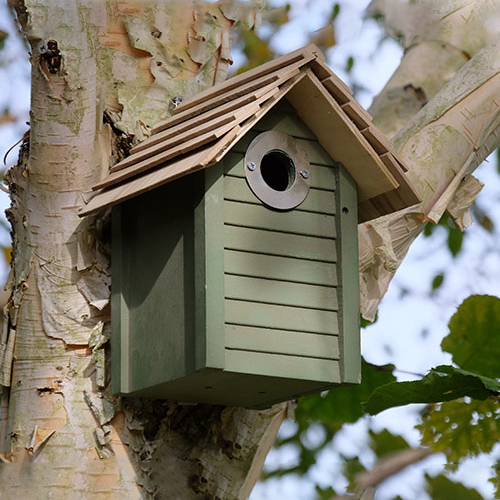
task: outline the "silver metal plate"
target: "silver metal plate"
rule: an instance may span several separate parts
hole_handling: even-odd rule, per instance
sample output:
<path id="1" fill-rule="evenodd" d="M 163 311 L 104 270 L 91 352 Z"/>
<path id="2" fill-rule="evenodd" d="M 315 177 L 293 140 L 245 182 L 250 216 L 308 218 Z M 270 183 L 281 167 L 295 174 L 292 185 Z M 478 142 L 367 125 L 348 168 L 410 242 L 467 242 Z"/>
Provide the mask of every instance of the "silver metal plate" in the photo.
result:
<path id="1" fill-rule="evenodd" d="M 289 210 L 294 208 L 304 201 L 310 189 L 310 167 L 306 152 L 295 138 L 283 132 L 275 131 L 269 131 L 260 134 L 250 143 L 245 156 L 245 176 L 252 191 L 263 203 L 272 208 L 280 210 Z"/>

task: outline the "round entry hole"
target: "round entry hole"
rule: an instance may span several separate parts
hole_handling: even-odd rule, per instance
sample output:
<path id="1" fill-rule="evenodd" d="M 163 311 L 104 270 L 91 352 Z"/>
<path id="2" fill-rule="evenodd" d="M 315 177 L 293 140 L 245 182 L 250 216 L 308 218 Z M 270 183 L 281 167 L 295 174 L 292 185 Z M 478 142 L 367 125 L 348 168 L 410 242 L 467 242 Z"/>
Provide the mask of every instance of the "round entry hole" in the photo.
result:
<path id="1" fill-rule="evenodd" d="M 272 150 L 263 156 L 260 167 L 262 178 L 269 187 L 277 191 L 285 191 L 293 185 L 296 175 L 295 166 L 292 160 L 285 152 L 278 150 Z"/>

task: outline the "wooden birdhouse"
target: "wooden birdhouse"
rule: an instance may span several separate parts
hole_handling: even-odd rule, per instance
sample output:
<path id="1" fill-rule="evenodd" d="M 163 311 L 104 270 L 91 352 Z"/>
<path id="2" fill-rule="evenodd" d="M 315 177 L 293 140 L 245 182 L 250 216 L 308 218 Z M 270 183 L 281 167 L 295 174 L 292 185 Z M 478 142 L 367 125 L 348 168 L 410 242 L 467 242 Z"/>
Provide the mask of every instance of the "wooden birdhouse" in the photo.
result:
<path id="1" fill-rule="evenodd" d="M 405 168 L 344 83 L 326 65 L 317 46 L 309 46 L 223 82 L 182 102 L 169 119 L 154 128 L 150 137 L 132 149 L 130 156 L 113 167 L 109 175 L 95 186 L 96 194 L 82 211 L 82 216 L 112 206 L 112 379 L 115 394 L 259 408 L 338 385 L 360 382 L 359 301 L 357 224 L 420 202 L 404 174 Z"/>

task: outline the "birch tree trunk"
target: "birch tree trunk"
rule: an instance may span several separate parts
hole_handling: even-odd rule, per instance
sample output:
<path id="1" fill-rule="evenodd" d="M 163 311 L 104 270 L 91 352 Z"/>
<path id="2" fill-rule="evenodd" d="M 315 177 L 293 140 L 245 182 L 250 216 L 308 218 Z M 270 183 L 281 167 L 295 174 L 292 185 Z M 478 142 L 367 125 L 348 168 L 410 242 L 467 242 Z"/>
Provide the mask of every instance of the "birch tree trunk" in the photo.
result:
<path id="1" fill-rule="evenodd" d="M 132 136 L 140 140 L 149 126 L 170 115 L 174 96 L 188 96 L 225 78 L 230 58 L 231 31 L 237 23 L 253 26 L 259 14 L 258 4 L 207 4 L 183 1 L 150 3 L 132 1 L 50 0 L 13 0 L 20 24 L 31 48 L 32 76 L 32 104 L 29 142 L 23 144 L 18 165 L 7 174 L 13 202 L 8 215 L 13 227 L 13 271 L 9 282 L 12 292 L 3 339 L 2 384 L 11 386 L 3 397 L 2 444 L 0 483 L 3 498 L 36 499 L 58 498 L 117 499 L 159 498 L 172 499 L 246 499 L 286 411 L 287 404 L 260 412 L 241 409 L 115 398 L 109 392 L 109 217 L 79 219 L 77 213 L 91 187 L 130 146 Z M 12 373 L 8 349 L 14 347 Z"/>

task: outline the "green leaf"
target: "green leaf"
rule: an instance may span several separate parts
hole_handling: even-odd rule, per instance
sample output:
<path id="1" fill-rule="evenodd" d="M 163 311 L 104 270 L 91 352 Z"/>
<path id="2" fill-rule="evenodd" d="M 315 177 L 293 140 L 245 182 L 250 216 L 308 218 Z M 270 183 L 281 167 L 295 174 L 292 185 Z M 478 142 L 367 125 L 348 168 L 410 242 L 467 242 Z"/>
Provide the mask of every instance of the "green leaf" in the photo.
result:
<path id="1" fill-rule="evenodd" d="M 444 280 L 444 276 L 441 272 L 434 277 L 434 278 L 432 282 L 432 290 L 436 290 L 437 289 L 443 284 Z"/>
<path id="2" fill-rule="evenodd" d="M 500 378 L 500 298 L 484 295 L 473 295 L 465 300 L 459 307 L 457 311 L 452 317 L 449 323 L 450 334 L 442 340 L 441 346 L 443 350 L 452 354 L 453 361 L 462 368 L 492 378 Z"/>
<path id="3" fill-rule="evenodd" d="M 351 55 L 350 57 L 348 57 L 346 64 L 346 68 L 345 68 L 347 73 L 349 73 L 351 72 L 354 65 L 354 59 Z"/>
<path id="4" fill-rule="evenodd" d="M 379 459 L 380 458 L 408 448 L 410 447 L 406 440 L 401 436 L 392 434 L 389 430 L 384 429 L 380 432 L 376 433 L 370 429 L 369 433 L 372 440 L 371 447 Z"/>
<path id="5" fill-rule="evenodd" d="M 336 497 L 338 495 L 337 494 L 333 488 L 329 487 L 325 488 L 321 488 L 318 484 L 315 487 L 316 494 L 317 492 L 316 500 L 330 500 Z"/>
<path id="6" fill-rule="evenodd" d="M 476 491 L 478 490 L 468 488 L 462 484 L 452 481 L 446 477 L 441 475 L 433 477 L 426 475 L 426 479 L 428 484 L 427 490 L 432 500 L 483 500 L 483 497 Z"/>
<path id="7" fill-rule="evenodd" d="M 331 17 L 331 21 L 334 21 L 337 17 L 340 12 L 340 6 L 337 2 L 334 6 Z"/>
<path id="8" fill-rule="evenodd" d="M 297 422 L 301 425 L 313 421 L 327 422 L 339 428 L 344 423 L 353 423 L 363 416 L 362 402 L 366 401 L 370 395 L 377 387 L 387 384 L 396 380 L 392 372 L 394 368 L 392 365 L 378 366 L 363 361 L 362 368 L 362 384 L 335 388 L 324 393 L 301 397 L 298 404 L 295 414 Z"/>
<path id="9" fill-rule="evenodd" d="M 422 380 L 403 382 L 396 382 L 385 385 L 376 389 L 365 404 L 364 408 L 369 414 L 373 415 L 392 407 L 415 403 L 434 403 L 453 400 L 465 396 L 469 396 L 476 399 L 485 399 L 495 392 L 500 391 L 500 383 L 495 380 L 449 366 L 442 365 L 432 369 Z"/>
<path id="10" fill-rule="evenodd" d="M 496 400 L 490 398 L 483 401 L 463 399 L 447 402 L 432 408 L 425 413 L 421 424 L 416 427 L 420 430 L 422 437 L 422 444 L 430 446 L 433 451 L 446 453 L 449 464 L 453 464 L 453 468 L 457 468 L 462 459 L 484 453 L 489 453 L 493 447 L 500 439 L 500 406 Z"/>
<path id="11" fill-rule="evenodd" d="M 448 247 L 453 256 L 456 257 L 460 251 L 462 246 L 463 238 L 463 232 L 455 228 L 450 228 L 448 236 Z"/>
<path id="12" fill-rule="evenodd" d="M 433 234 L 434 230 L 437 226 L 433 223 L 429 222 L 424 226 L 423 234 L 425 237 L 429 237 Z"/>

